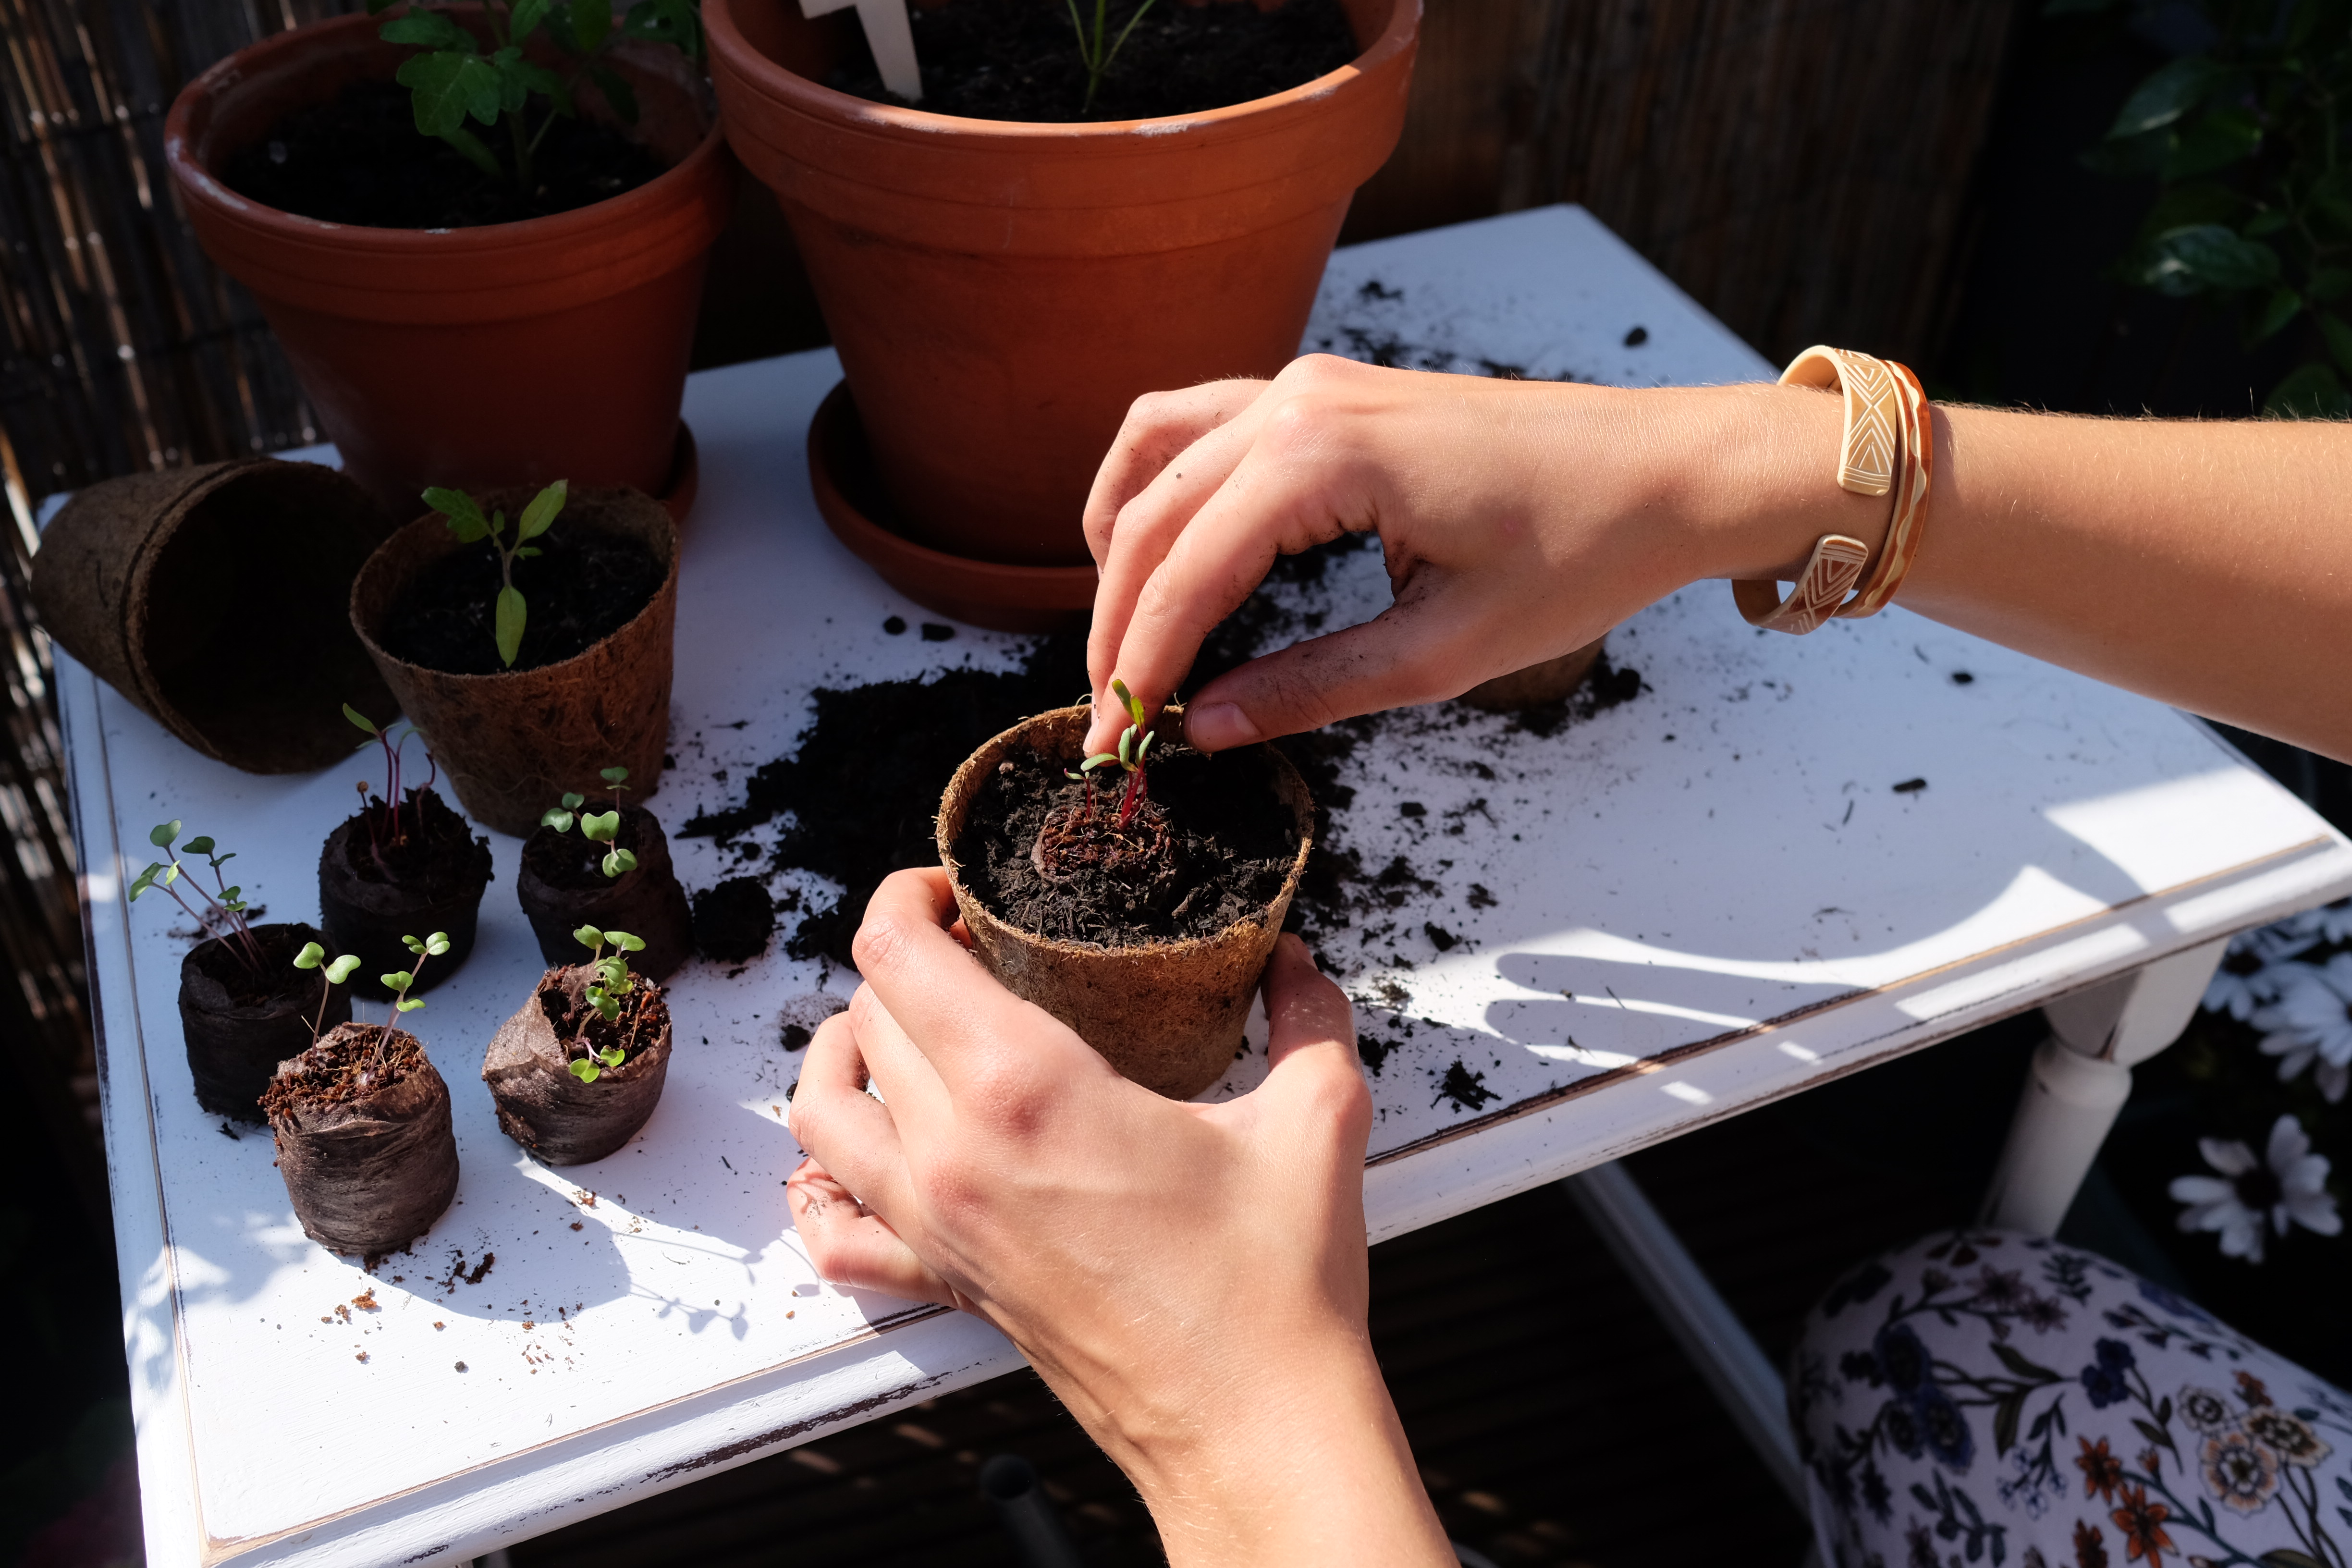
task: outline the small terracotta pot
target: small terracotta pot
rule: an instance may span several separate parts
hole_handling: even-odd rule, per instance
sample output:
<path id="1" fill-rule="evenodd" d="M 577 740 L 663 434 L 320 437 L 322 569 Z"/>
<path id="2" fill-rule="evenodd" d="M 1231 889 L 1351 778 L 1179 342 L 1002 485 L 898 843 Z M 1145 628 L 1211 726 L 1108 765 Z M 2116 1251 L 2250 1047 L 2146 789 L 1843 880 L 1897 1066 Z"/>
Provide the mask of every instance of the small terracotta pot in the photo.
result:
<path id="1" fill-rule="evenodd" d="M 590 844 L 575 826 L 566 834 L 542 825 L 524 842 L 518 879 L 518 894 L 545 961 L 562 969 L 584 960 L 585 951 L 572 934 L 584 923 L 636 936 L 646 944 L 643 952 L 630 955 L 631 970 L 656 981 L 667 979 L 694 952 L 691 916 L 686 893 L 677 877 L 663 829 L 649 811 L 634 805 L 623 806 L 617 845 L 635 856 L 636 868 L 613 879 L 592 867 L 584 879 L 577 874 L 578 862 L 601 860 L 606 846 Z M 589 800 L 581 810 L 601 812 L 611 808 L 610 800 Z"/>
<path id="2" fill-rule="evenodd" d="M 656 1019 L 653 1043 L 630 1050 L 621 1066 L 604 1069 L 593 1083 L 584 1083 L 569 1069 L 577 1044 L 576 1021 L 593 1015 L 582 994 L 591 972 L 584 965 L 548 970 L 529 1001 L 500 1027 L 487 1050 L 481 1075 L 492 1091 L 500 1129 L 547 1165 L 570 1165 L 599 1160 L 624 1146 L 644 1127 L 661 1098 L 673 1036 L 668 1011 L 658 987 L 641 982 Z"/>
<path id="3" fill-rule="evenodd" d="M 355 79 L 389 79 L 415 49 L 378 39 L 382 18 L 352 15 L 280 33 L 221 60 L 181 89 L 165 121 L 165 155 L 180 204 L 207 256 L 254 294 L 347 468 L 401 517 L 431 483 L 469 489 L 552 481 L 623 484 L 660 494 L 681 460 L 679 410 L 709 249 L 731 216 L 735 173 L 699 74 L 672 47 L 626 43 L 605 58 L 632 86 L 641 110 L 634 133 L 673 166 L 649 183 L 587 208 L 521 222 L 436 231 L 341 226 L 259 205 L 222 184 L 219 169 L 292 111 L 325 102 Z M 612 118 L 592 86 L 580 94 L 583 113 Z M 479 29 L 478 6 L 448 9 Z"/>
<path id="4" fill-rule="evenodd" d="M 183 959 L 178 1004 L 187 1057 L 198 1104 L 207 1111 L 257 1124 L 264 1119 L 257 1102 L 280 1064 L 312 1046 L 314 1022 L 327 1029 L 350 1021 L 352 1002 L 346 989 L 331 987 L 322 971 L 295 970 L 291 960 L 305 943 L 326 941 L 320 930 L 300 923 L 272 923 L 251 928 L 270 973 L 284 988 L 259 1002 L 238 1003 L 234 992 L 245 988 L 246 962 L 230 938 L 214 938 L 199 943 Z"/>
<path id="5" fill-rule="evenodd" d="M 936 826 L 937 845 L 959 908 L 982 964 L 1010 990 L 1062 1020 L 1129 1079 L 1172 1099 L 1188 1099 L 1216 1082 L 1232 1065 L 1255 994 L 1313 846 L 1313 805 L 1304 782 L 1287 759 L 1270 747 L 1262 748 L 1274 776 L 1279 805 L 1292 816 L 1299 844 L 1279 891 L 1258 913 L 1211 937 L 1118 948 L 1045 938 L 1013 927 L 991 911 L 966 885 L 953 848 L 982 784 L 1013 748 L 1028 749 L 1072 765 L 1082 758 L 1090 708 L 1076 706 L 1039 714 L 992 738 L 960 766 L 943 795 Z M 1181 707 L 1171 704 L 1162 719 L 1181 733 Z"/>
<path id="6" fill-rule="evenodd" d="M 406 1247 L 446 1211 L 455 1194 L 459 1173 L 448 1089 L 414 1036 L 379 1025 L 344 1024 L 280 1067 L 262 1101 L 276 1138 L 278 1165 L 304 1234 L 331 1250 L 373 1259 Z M 372 1082 L 353 1086 L 353 1066 L 373 1058 L 384 1065 L 368 1069 Z"/>
<path id="7" fill-rule="evenodd" d="M 1087 565 L 1079 519 L 1092 478 L 1129 405 L 1139 395 L 1223 376 L 1270 376 L 1296 354 L 1325 262 L 1354 191 L 1385 161 L 1401 131 L 1417 35 L 1420 0 L 1343 0 L 1365 52 L 1349 67 L 1283 93 L 1193 115 L 1135 121 L 1055 124 L 971 120 L 874 103 L 819 86 L 841 49 L 841 17 L 810 23 L 789 0 L 709 0 L 703 10 L 728 136 L 746 166 L 778 195 L 814 285 L 889 495 L 916 543 L 971 560 L 1019 565 Z"/>
<path id="8" fill-rule="evenodd" d="M 648 795 L 658 787 L 667 731 L 677 582 L 677 531 L 662 507 L 636 490 L 573 487 L 554 528 L 597 530 L 635 540 L 663 563 L 666 575 L 651 601 L 628 624 L 573 658 L 530 670 L 467 676 L 425 668 L 391 655 L 378 639 L 406 586 L 442 558 L 468 545 L 460 544 L 438 514 L 406 524 L 368 559 L 352 587 L 351 623 L 404 712 L 417 727 L 469 816 L 491 828 L 521 837 L 535 832 L 543 812 L 567 792 L 589 794 L 605 766 L 623 765 Z M 479 496 L 482 505 L 517 514 L 533 492 L 525 488 Z"/>
<path id="9" fill-rule="evenodd" d="M 358 567 L 392 530 L 391 517 L 350 479 L 320 465 L 248 458 L 108 480 L 79 492 L 48 524 L 35 559 L 30 590 L 41 623 L 58 643 L 178 738 L 203 753 L 253 773 L 307 773 L 348 756 L 352 733 L 339 709 L 347 700 L 370 712 L 389 710 L 392 698 L 350 628 L 342 608 Z"/>
<path id="10" fill-rule="evenodd" d="M 1586 680 L 1603 650 L 1605 637 L 1559 657 L 1483 682 L 1463 694 L 1459 700 L 1486 711 L 1507 712 L 1566 700 Z"/>
<path id="11" fill-rule="evenodd" d="M 448 935 L 449 952 L 428 959 L 413 992 L 422 994 L 455 973 L 475 945 L 480 900 L 494 874 L 488 838 L 470 837 L 462 851 L 446 854 L 412 880 L 388 880 L 373 867 L 364 817 L 356 814 L 335 828 L 322 846 L 320 865 L 321 921 L 333 952 L 358 954 L 363 961 L 348 984 L 355 994 L 382 1001 L 392 995 L 378 978 L 384 973 L 415 972 L 418 959 L 404 944 L 404 935 L 425 939 L 437 931 Z M 423 795 L 428 813 L 455 817 L 431 791 L 412 792 L 403 812 L 415 809 L 415 795 Z"/>

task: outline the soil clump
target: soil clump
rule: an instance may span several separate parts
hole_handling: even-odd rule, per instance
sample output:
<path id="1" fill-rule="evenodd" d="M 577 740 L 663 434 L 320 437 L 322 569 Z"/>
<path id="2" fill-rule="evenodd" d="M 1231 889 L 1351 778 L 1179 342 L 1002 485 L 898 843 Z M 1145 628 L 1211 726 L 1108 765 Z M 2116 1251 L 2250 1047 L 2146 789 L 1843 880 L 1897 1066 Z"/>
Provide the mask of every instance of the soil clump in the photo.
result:
<path id="1" fill-rule="evenodd" d="M 705 957 L 721 963 L 747 962 L 767 952 L 776 925 L 776 904 L 765 885 L 756 878 L 742 876 L 725 879 L 692 896 L 693 929 L 697 946 Z"/>
<path id="2" fill-rule="evenodd" d="M 512 672 L 530 670 L 572 658 L 626 625 L 649 605 L 667 575 L 663 563 L 637 542 L 575 524 L 568 528 L 562 518 L 536 542 L 542 554 L 513 563 L 513 581 L 528 604 L 527 624 Z M 462 675 L 509 673 L 499 658 L 494 623 L 495 601 L 503 581 L 495 545 L 488 542 L 455 552 L 423 571 L 396 601 L 378 637 L 386 652 L 425 668 Z"/>

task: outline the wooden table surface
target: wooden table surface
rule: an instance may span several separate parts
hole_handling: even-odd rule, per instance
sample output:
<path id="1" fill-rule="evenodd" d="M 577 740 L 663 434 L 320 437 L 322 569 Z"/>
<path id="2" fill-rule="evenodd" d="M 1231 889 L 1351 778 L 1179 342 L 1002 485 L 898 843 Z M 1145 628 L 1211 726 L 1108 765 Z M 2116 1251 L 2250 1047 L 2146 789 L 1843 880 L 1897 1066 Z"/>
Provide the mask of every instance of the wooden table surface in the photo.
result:
<path id="1" fill-rule="evenodd" d="M 2189 719 L 1897 611 L 1796 639 L 1747 628 L 1722 584 L 1704 584 L 1654 606 L 1612 634 L 1611 657 L 1640 673 L 1641 695 L 1547 736 L 1448 704 L 1377 720 L 1342 763 L 1333 842 L 1370 871 L 1405 863 L 1407 897 L 1318 921 L 1315 937 L 1358 1001 L 1378 1109 L 1366 1194 L 1375 1239 L 1427 1224 L 2352 889 L 2352 846 Z M 61 655 L 150 1562 L 350 1564 L 459 1560 L 1010 1368 L 1015 1352 L 978 1322 L 821 1285 L 792 1234 L 781 1184 L 799 1156 L 782 1117 L 798 1064 L 781 1030 L 846 994 L 855 976 L 775 951 L 737 973 L 696 962 L 673 983 L 678 1043 L 663 1103 L 637 1141 L 594 1166 L 542 1169 L 498 1131 L 478 1075 L 482 1048 L 541 967 L 512 889 L 520 841 L 499 835 L 477 952 L 412 1021 L 453 1090 L 463 1175 L 457 1204 L 416 1248 L 368 1274 L 302 1237 L 261 1135 L 232 1136 L 194 1103 L 174 1009 L 182 923 L 162 900 L 124 906 L 152 823 L 175 816 L 240 853 L 244 884 L 274 919 L 316 919 L 316 846 L 349 809 L 355 763 L 306 778 L 253 778 L 200 758 Z M 687 391 L 703 474 L 682 565 L 670 773 L 650 804 L 668 825 L 731 800 L 745 771 L 791 750 L 815 688 L 1020 661 L 1024 640 L 963 627 L 945 642 L 884 633 L 886 616 L 924 619 L 830 540 L 809 500 L 802 437 L 838 366 L 824 351 L 698 374 Z M 1307 344 L 1412 366 L 1651 384 L 1763 378 L 1768 367 L 1580 209 L 1560 206 L 1356 247 L 1335 257 Z M 1376 547 L 1275 593 L 1274 628 L 1349 625 L 1387 603 Z M 709 839 L 673 839 L 684 881 L 703 888 L 736 868 Z M 1244 1092 L 1264 1069 L 1254 1052 L 1211 1095 Z M 773 884 L 830 898 L 816 879 L 791 872 Z"/>

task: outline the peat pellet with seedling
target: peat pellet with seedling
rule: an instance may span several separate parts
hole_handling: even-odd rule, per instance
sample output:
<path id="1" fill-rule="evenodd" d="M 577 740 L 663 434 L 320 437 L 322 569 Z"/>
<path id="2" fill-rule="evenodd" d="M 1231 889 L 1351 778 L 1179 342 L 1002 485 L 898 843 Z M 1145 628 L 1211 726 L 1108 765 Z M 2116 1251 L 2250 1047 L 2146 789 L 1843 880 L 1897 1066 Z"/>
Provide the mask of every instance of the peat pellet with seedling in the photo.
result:
<path id="1" fill-rule="evenodd" d="M 573 937 L 590 954 L 587 963 L 547 970 L 529 1000 L 501 1026 L 486 1052 L 481 1076 L 493 1095 L 500 1128 L 547 1165 L 571 1165 L 600 1159 L 626 1144 L 649 1120 L 663 1090 L 671 1048 L 671 1022 L 661 987 L 629 970 L 628 958 L 645 945 L 633 934 L 583 926 Z"/>
<path id="2" fill-rule="evenodd" d="M 635 968 L 647 979 L 666 980 L 690 957 L 695 947 L 688 897 L 675 872 L 666 835 L 649 810 L 624 802 L 629 772 L 617 766 L 601 770 L 601 783 L 608 794 L 596 800 L 568 791 L 524 843 L 518 879 L 519 898 L 547 963 L 564 966 L 577 954 L 574 932 L 583 925 L 630 931 L 645 942 Z"/>

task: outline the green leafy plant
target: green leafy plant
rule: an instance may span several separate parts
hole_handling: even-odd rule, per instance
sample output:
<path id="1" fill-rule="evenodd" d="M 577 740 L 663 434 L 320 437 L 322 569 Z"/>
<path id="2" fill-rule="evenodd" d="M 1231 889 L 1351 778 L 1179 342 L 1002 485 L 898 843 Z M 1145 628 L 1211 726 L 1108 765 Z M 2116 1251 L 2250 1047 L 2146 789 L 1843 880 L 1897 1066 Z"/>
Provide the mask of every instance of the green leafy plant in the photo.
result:
<path id="1" fill-rule="evenodd" d="M 362 960 L 356 954 L 345 954 L 330 962 L 326 961 L 323 947 L 317 942 L 306 942 L 292 961 L 294 967 L 300 970 L 323 969 L 330 987 L 345 983 L 360 965 Z M 331 989 L 322 989 L 320 1015 L 311 1026 L 314 1045 L 323 1031 L 323 1018 L 331 995 Z"/>
<path id="2" fill-rule="evenodd" d="M 624 37 L 673 44 L 698 64 L 703 57 L 703 36 L 697 0 L 636 0 L 615 23 L 610 0 L 488 0 L 480 11 L 489 47 L 450 16 L 407 0 L 367 0 L 370 16 L 398 11 L 379 31 L 387 42 L 416 46 L 420 51 L 403 61 L 395 79 L 411 89 L 413 119 L 419 132 L 442 140 L 492 178 L 509 179 L 526 195 L 534 188 L 531 161 L 555 121 L 577 116 L 576 90 L 583 78 L 595 84 L 615 114 L 631 124 L 638 118 L 635 95 L 627 82 L 604 61 L 608 49 Z M 508 162 L 467 126 L 469 120 L 485 128 L 506 126 Z M 537 39 L 563 65 L 560 71 L 530 58 Z"/>
<path id="3" fill-rule="evenodd" d="M 447 526 L 461 542 L 490 542 L 500 560 L 502 584 L 494 603 L 495 638 L 501 663 L 511 668 L 520 652 L 527 618 L 526 600 L 512 584 L 513 562 L 540 555 L 540 548 L 527 542 L 545 533 L 563 507 L 568 483 L 560 479 L 543 489 L 526 505 L 515 524 L 511 542 L 507 536 L 507 523 L 502 510 L 494 510 L 486 517 L 478 504 L 465 492 L 436 486 L 422 492 L 426 504 L 447 520 Z"/>
<path id="4" fill-rule="evenodd" d="M 222 868 L 235 852 L 219 852 L 213 837 L 201 836 L 189 839 L 184 847 L 188 855 L 205 857 L 214 878 L 215 890 L 206 891 L 194 874 L 189 873 L 171 849 L 182 831 L 183 821 L 175 819 L 151 828 L 150 843 L 166 852 L 164 860 L 150 863 L 127 889 L 127 900 L 134 902 L 148 891 L 161 889 L 195 921 L 201 931 L 221 924 L 229 945 L 256 979 L 267 979 L 269 965 L 246 916 L 249 907 L 239 886 L 226 885 Z M 184 881 L 210 907 L 203 910 L 189 902 L 179 890 Z"/>
<path id="5" fill-rule="evenodd" d="M 2210 47 L 2167 63 L 2137 85 L 2086 164 L 2112 176 L 2158 179 L 2158 194 L 2119 270 L 2128 281 L 2174 298 L 2206 297 L 2235 315 L 2250 349 L 2301 324 L 2306 342 L 2305 361 L 2270 391 L 2263 411 L 2303 417 L 2352 415 L 2352 19 L 2341 0 L 2194 0 L 2214 34 Z M 2048 0 L 2046 16 L 2114 11 L 2122 0 Z"/>
<path id="6" fill-rule="evenodd" d="M 1090 25 L 1077 0 L 1066 0 L 1077 37 L 1078 53 L 1088 75 L 1081 111 L 1089 110 L 1102 80 L 1122 46 L 1155 0 L 1143 0 L 1114 38 L 1109 36 L 1108 0 L 1095 0 Z"/>
<path id="7" fill-rule="evenodd" d="M 625 766 L 602 769 L 599 774 L 612 791 L 614 808 L 603 814 L 581 811 L 586 797 L 568 791 L 561 798 L 561 805 L 544 812 L 541 823 L 561 834 L 570 832 L 576 820 L 585 839 L 611 846 L 600 865 L 607 879 L 614 879 L 636 868 L 637 860 L 630 850 L 617 846 L 622 786 L 629 774 Z"/>
<path id="8" fill-rule="evenodd" d="M 590 963 L 595 974 L 584 991 L 584 997 L 607 1024 L 617 1023 L 623 1000 L 635 991 L 636 981 L 627 969 L 625 953 L 643 951 L 646 943 L 632 933 L 602 931 L 592 925 L 583 925 L 573 932 L 576 941 L 592 950 Z M 600 1047 L 583 1037 L 581 1044 L 586 1055 L 571 1062 L 569 1070 L 584 1084 L 596 1081 L 604 1070 L 619 1068 L 625 1059 L 625 1049 L 617 1043 Z M 604 950 L 608 943 L 616 951 L 608 955 Z"/>
<path id="9" fill-rule="evenodd" d="M 409 971 L 383 973 L 378 978 L 384 987 L 394 994 L 394 1013 L 389 1022 L 397 1023 L 398 1016 L 423 1008 L 424 999 L 409 995 L 424 968 L 425 958 L 445 954 L 449 951 L 450 942 L 446 932 L 436 932 L 422 940 L 411 935 L 403 935 L 403 943 L 417 959 Z"/>
<path id="10" fill-rule="evenodd" d="M 372 799 L 371 784 L 362 779 L 356 786 L 362 798 L 362 814 L 369 830 L 371 857 L 389 879 L 392 874 L 384 854 L 405 846 L 408 833 L 401 811 L 403 755 L 407 740 L 419 733 L 413 724 L 380 727 L 346 701 L 341 710 L 348 721 L 372 739 L 359 743 L 362 751 L 372 742 L 380 746 L 385 757 L 386 775 L 381 803 Z M 428 748 L 425 753 L 431 770 L 418 795 L 430 790 L 437 780 L 437 761 Z M 414 805 L 414 824 L 420 839 L 423 833 L 423 809 L 421 798 Z"/>
<path id="11" fill-rule="evenodd" d="M 1081 820 L 1090 824 L 1094 820 L 1096 803 L 1094 774 L 1097 769 L 1116 764 L 1127 776 L 1127 783 L 1114 826 L 1125 829 L 1148 795 L 1144 763 L 1157 732 L 1144 731 L 1146 717 L 1143 707 L 1120 679 L 1114 679 L 1112 689 L 1133 721 L 1122 733 L 1116 750 L 1096 753 L 1086 759 L 1078 770 L 1064 770 L 1066 777 L 1086 782 L 1087 789 Z"/>

